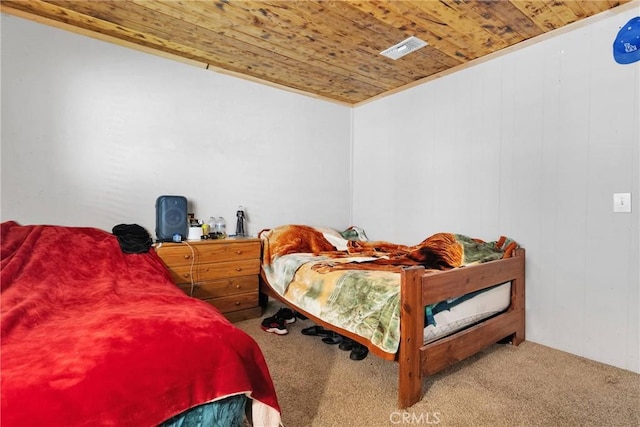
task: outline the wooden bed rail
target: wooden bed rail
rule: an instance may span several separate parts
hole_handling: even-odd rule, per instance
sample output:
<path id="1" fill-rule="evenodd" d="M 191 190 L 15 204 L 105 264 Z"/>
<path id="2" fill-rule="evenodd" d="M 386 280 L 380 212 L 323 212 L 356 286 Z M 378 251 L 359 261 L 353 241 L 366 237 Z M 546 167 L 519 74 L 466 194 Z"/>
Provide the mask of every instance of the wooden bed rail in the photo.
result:
<path id="1" fill-rule="evenodd" d="M 433 374 L 458 362 L 509 336 L 514 346 L 525 340 L 525 250 L 519 247 L 511 258 L 442 272 L 426 272 L 422 267 L 405 269 L 402 274 L 401 289 L 399 367 L 399 383 L 398 404 L 400 408 L 406 408 L 418 402 L 422 396 L 422 377 Z M 478 324 L 423 346 L 424 306 L 503 283 L 511 280 L 511 300 L 509 308 L 504 312 Z"/>
<path id="2" fill-rule="evenodd" d="M 524 249 L 517 249 L 512 257 L 505 259 L 438 272 L 428 271 L 422 278 L 422 299 L 424 305 L 434 304 L 448 299 L 457 297 L 502 283 L 517 279 L 518 273 L 523 270 L 524 254 Z"/>

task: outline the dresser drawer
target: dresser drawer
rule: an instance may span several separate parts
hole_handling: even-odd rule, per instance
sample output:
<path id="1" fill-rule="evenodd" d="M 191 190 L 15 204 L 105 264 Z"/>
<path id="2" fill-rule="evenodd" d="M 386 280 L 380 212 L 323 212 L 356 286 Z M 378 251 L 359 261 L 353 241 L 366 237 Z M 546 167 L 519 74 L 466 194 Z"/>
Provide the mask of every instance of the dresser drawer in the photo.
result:
<path id="1" fill-rule="evenodd" d="M 242 242 L 231 241 L 223 243 L 205 244 L 195 243 L 188 246 L 186 244 L 180 245 L 164 245 L 155 249 L 167 265 L 190 265 L 195 258 L 195 262 L 200 263 L 220 262 L 260 258 L 260 242 L 252 241 Z"/>
<path id="2" fill-rule="evenodd" d="M 225 262 L 206 264 L 195 264 L 192 269 L 190 265 L 184 266 L 169 266 L 169 270 L 176 284 L 192 282 L 192 276 L 194 282 L 198 282 L 210 280 L 214 280 L 249 275 L 258 275 L 260 268 L 260 259 L 250 259 L 231 262 Z"/>
<path id="3" fill-rule="evenodd" d="M 202 300 L 217 308 L 220 312 L 225 313 L 234 312 L 240 310 L 253 308 L 258 306 L 258 292 L 253 293 L 239 294 L 238 295 Z"/>
<path id="4" fill-rule="evenodd" d="M 231 321 L 239 321 L 261 316 L 262 309 L 259 303 L 259 281 L 261 246 L 260 240 L 255 238 L 228 239 L 191 241 L 185 243 L 163 242 L 154 247 L 157 254 L 162 260 L 170 273 L 173 281 L 186 294 L 206 302 L 217 308 Z"/>
<path id="5" fill-rule="evenodd" d="M 183 290 L 186 294 L 199 299 L 221 298 L 221 297 L 250 292 L 257 292 L 259 288 L 259 281 L 257 275 L 253 275 L 210 281 L 194 283 L 192 294 L 191 291 L 191 284 L 187 283 L 179 284 L 178 287 Z"/>

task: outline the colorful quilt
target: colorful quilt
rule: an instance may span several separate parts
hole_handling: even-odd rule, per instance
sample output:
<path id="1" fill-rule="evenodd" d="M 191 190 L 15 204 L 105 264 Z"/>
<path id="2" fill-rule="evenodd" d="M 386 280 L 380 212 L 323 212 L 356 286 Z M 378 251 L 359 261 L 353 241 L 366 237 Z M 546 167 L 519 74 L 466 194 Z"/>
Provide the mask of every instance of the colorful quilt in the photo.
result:
<path id="1" fill-rule="evenodd" d="M 364 239 L 365 233 L 355 227 L 341 232 L 328 228 L 318 228 L 301 225 L 286 225 L 265 231 L 260 234 L 263 246 L 263 271 L 272 289 L 297 307 L 331 324 L 365 338 L 384 352 L 394 354 L 398 350 L 400 334 L 400 272 L 403 267 L 414 265 L 422 265 L 428 269 L 446 270 L 508 257 L 517 245 L 510 239 L 503 237 L 494 242 L 486 242 L 459 234 L 439 233 L 429 237 L 417 245 L 402 245 L 381 241 L 369 241 Z"/>
<path id="2" fill-rule="evenodd" d="M 99 229 L 49 226 L 21 226 L 13 221 L 1 224 L 1 412 L 0 425 L 5 426 L 153 426 L 198 405 L 241 394 L 251 399 L 254 425 L 280 426 L 280 410 L 271 378 L 261 351 L 253 339 L 228 321 L 210 305 L 187 296 L 172 283 L 168 272 L 154 251 L 138 254 L 124 254 L 115 236 Z"/>

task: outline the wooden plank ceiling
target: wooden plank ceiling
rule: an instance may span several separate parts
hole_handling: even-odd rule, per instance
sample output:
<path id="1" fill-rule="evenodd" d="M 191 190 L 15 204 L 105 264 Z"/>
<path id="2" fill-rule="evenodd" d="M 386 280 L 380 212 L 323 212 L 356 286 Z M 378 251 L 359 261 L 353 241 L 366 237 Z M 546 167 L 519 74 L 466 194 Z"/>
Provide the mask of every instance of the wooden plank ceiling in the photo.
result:
<path id="1" fill-rule="evenodd" d="M 261 1 L 227 0 L 210 1 L 86 0 L 76 1 L 2 0 L 2 12 L 8 13 L 124 45 L 193 63 L 197 65 L 348 105 L 354 105 L 389 93 L 526 40 L 615 7 L 631 0 L 541 0 L 537 1 L 511 0 L 322 1 L 318 0 Z M 395 61 L 379 55 L 381 51 L 410 37 L 415 36 L 427 42 L 427 46 Z"/>

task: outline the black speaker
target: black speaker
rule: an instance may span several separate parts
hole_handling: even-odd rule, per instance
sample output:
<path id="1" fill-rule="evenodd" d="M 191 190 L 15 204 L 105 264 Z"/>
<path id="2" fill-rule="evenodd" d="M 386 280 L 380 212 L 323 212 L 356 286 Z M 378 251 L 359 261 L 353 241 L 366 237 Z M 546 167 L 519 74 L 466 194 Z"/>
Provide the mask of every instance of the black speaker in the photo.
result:
<path id="1" fill-rule="evenodd" d="M 187 239 L 188 228 L 187 199 L 182 196 L 163 195 L 157 198 L 156 203 L 156 236 L 158 241 L 173 241 L 173 237 L 176 233 L 181 236 L 181 240 Z"/>

